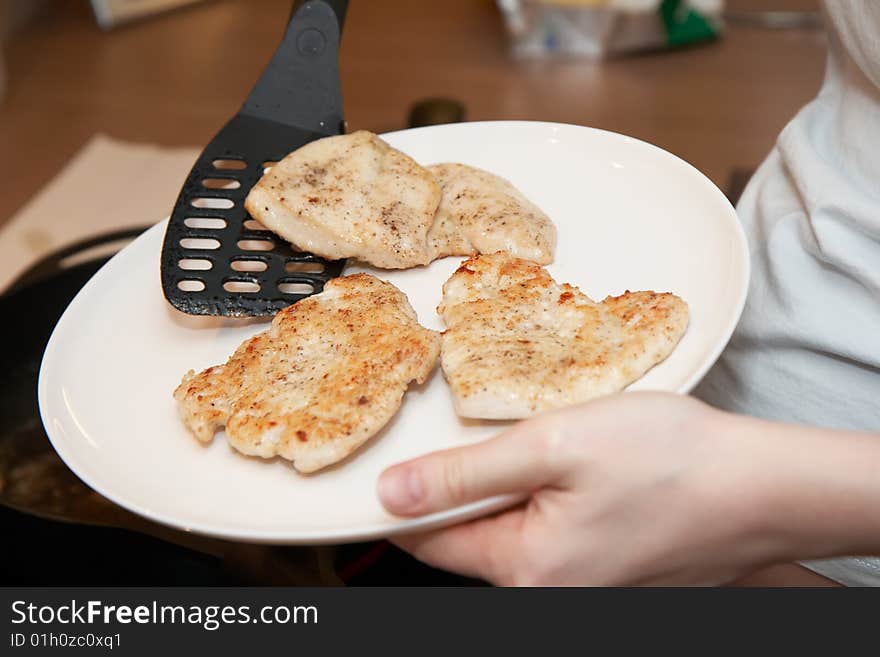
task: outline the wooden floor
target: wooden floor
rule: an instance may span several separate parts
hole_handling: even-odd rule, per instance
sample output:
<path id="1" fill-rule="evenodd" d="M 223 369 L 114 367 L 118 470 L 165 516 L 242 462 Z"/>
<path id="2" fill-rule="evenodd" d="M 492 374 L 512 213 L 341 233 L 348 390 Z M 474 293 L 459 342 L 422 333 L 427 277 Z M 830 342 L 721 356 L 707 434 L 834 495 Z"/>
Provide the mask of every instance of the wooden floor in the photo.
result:
<path id="1" fill-rule="evenodd" d="M 816 92 L 821 79 L 825 46 L 823 34 L 815 30 L 773 31 L 730 24 L 723 40 L 708 46 L 597 63 L 579 60 L 526 62 L 510 58 L 500 17 L 493 0 L 445 0 L 441 2 L 412 2 L 408 0 L 351 1 L 341 54 L 344 106 L 350 127 L 384 131 L 404 127 L 411 103 L 435 95 L 457 98 L 467 106 L 467 119 L 531 119 L 577 123 L 626 133 L 655 143 L 687 159 L 723 187 L 732 168 L 758 164 L 789 117 Z M 214 1 L 104 33 L 95 25 L 86 2 L 54 2 L 4 47 L 9 80 L 6 101 L 0 108 L 0 225 L 57 173 L 91 135 L 101 132 L 123 139 L 171 145 L 202 145 L 235 112 L 277 44 L 289 12 L 290 0 Z M 780 0 L 775 6 L 814 6 L 815 0 Z M 749 0 L 729 0 L 728 7 L 767 5 Z"/>

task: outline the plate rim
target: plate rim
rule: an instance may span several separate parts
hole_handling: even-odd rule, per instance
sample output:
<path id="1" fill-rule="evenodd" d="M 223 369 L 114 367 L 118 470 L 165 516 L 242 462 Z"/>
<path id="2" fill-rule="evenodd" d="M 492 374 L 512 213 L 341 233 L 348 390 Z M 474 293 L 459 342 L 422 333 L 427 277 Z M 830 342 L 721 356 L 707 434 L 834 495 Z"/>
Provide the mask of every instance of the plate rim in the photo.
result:
<path id="1" fill-rule="evenodd" d="M 357 528 L 307 530 L 301 531 L 255 530 L 213 523 L 187 525 L 171 515 L 150 509 L 105 485 L 100 479 L 87 471 L 87 465 L 66 448 L 63 438 L 53 435 L 51 418 L 47 417 L 48 387 L 47 375 L 67 323 L 71 321 L 71 310 L 95 282 L 112 273 L 118 258 L 141 242 L 148 240 L 168 222 L 167 217 L 149 228 L 117 253 L 95 273 L 70 301 L 53 329 L 42 356 L 38 375 L 37 394 L 40 418 L 47 436 L 58 455 L 77 477 L 92 489 L 120 506 L 161 525 L 182 531 L 211 537 L 259 544 L 300 545 L 336 544 L 379 539 L 396 535 L 424 531 L 499 511 L 524 499 L 523 495 L 499 495 L 442 511 L 414 518 L 404 518 L 395 523 L 373 523 Z M 608 130 L 575 124 L 541 121 L 502 120 L 467 122 L 405 129 L 379 134 L 383 139 L 404 133 L 431 131 L 435 132 L 458 127 L 540 127 L 594 132 L 635 143 L 677 161 L 715 192 L 728 212 L 724 216 L 736 237 L 735 251 L 741 266 L 738 297 L 722 336 L 703 363 L 677 390 L 677 394 L 688 394 L 716 362 L 727 345 L 740 318 L 746 301 L 751 273 L 751 264 L 746 234 L 735 209 L 727 197 L 711 179 L 684 159 L 660 147 L 640 139 Z"/>

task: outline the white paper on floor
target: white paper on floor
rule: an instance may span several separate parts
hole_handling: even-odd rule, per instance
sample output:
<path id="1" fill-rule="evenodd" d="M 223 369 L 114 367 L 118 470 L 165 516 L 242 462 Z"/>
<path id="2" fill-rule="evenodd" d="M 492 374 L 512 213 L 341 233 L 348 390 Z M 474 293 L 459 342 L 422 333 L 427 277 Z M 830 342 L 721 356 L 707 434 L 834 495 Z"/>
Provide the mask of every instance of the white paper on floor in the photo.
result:
<path id="1" fill-rule="evenodd" d="M 97 134 L 74 156 L 67 166 L 0 229 L 0 291 L 29 265 L 50 252 L 81 239 L 124 228 L 156 223 L 169 215 L 183 182 L 199 153 L 196 148 L 170 148 L 120 141 Z"/>

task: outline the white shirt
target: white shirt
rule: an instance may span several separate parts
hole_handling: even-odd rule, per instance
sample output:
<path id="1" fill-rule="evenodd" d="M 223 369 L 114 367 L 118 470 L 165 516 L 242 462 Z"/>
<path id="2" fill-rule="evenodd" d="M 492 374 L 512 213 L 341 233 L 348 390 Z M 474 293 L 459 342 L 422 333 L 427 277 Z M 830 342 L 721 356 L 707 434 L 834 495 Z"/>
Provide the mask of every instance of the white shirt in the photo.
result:
<path id="1" fill-rule="evenodd" d="M 880 0 L 824 0 L 830 44 L 825 80 L 818 97 L 803 108 L 781 133 L 775 147 L 749 183 L 737 208 L 749 238 L 753 272 L 744 315 L 726 351 L 694 394 L 719 407 L 764 418 L 834 428 L 880 431 Z M 880 585 L 880 558 L 848 558 L 806 563 L 808 567 L 848 585 Z"/>

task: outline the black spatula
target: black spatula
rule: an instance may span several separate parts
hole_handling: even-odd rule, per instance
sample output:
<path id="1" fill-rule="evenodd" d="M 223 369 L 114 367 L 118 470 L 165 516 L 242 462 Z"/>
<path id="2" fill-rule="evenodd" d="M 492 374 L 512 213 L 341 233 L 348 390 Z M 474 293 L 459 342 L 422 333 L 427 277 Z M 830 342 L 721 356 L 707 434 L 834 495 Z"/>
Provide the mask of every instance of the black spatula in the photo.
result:
<path id="1" fill-rule="evenodd" d="M 191 315 L 268 316 L 304 297 L 321 291 L 328 280 L 341 274 L 345 261 L 328 262 L 309 253 L 297 252 L 249 217 L 243 206 L 247 193 L 271 164 L 310 141 L 344 132 L 338 66 L 338 47 L 348 0 L 312 0 L 295 4 L 283 41 L 238 113 L 219 132 L 201 154 L 183 186 L 168 224 L 161 259 L 161 276 L 164 295 L 174 307 Z"/>

